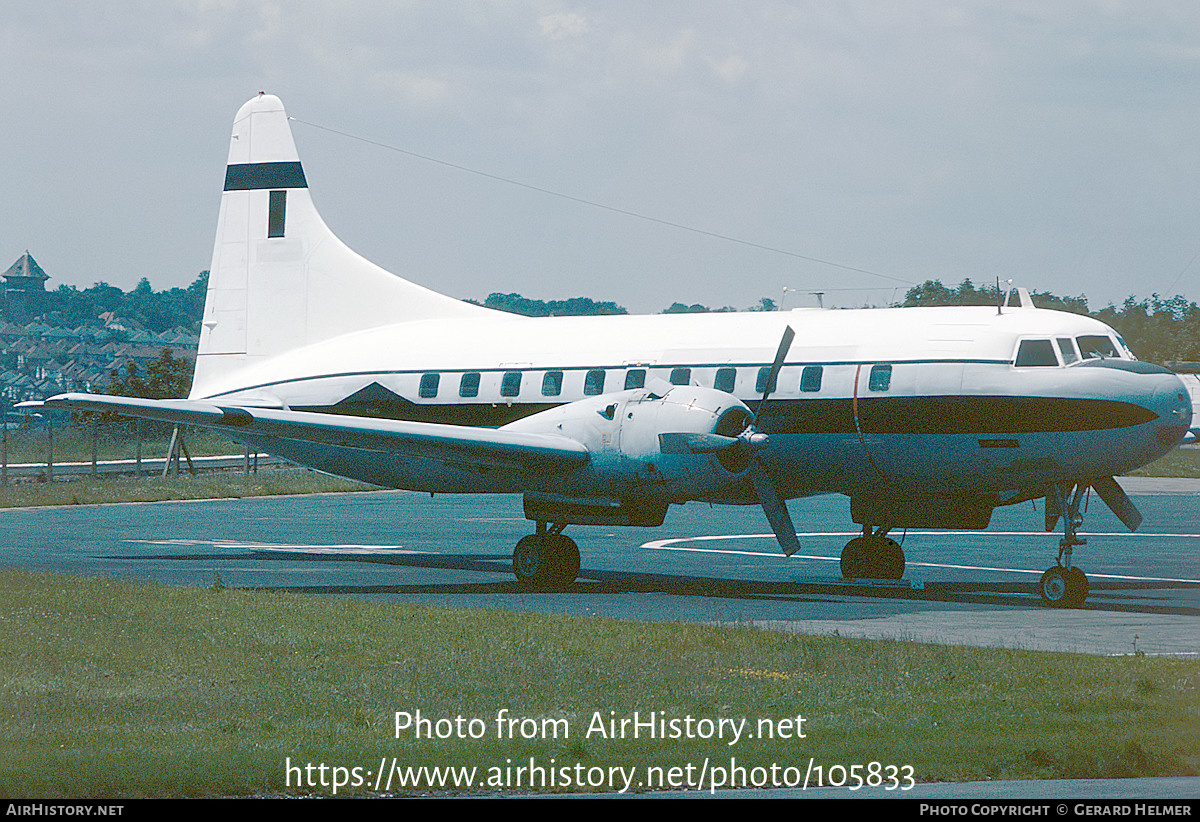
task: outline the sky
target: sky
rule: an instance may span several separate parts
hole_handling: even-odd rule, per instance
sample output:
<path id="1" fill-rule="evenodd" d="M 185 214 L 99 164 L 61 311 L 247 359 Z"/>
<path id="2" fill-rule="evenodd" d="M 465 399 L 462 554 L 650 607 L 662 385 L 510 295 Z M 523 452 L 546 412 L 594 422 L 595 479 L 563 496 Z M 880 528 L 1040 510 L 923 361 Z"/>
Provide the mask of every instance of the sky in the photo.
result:
<path id="1" fill-rule="evenodd" d="M 585 296 L 653 314 L 674 302 L 746 308 L 766 297 L 789 308 L 816 304 L 819 291 L 826 306 L 886 305 L 923 280 L 996 282 L 1087 299 L 1093 309 L 1158 294 L 1200 298 L 1200 3 L 1147 0 L 973 0 L 969 2 L 792 0 L 417 1 L 113 0 L 104 3 L 9 0 L 0 14 L 0 267 L 29 251 L 51 277 L 47 287 L 105 282 L 130 290 L 145 276 L 155 289 L 186 286 L 209 266 L 232 117 L 259 90 L 280 96 L 289 114 L 314 201 L 331 228 L 356 251 L 397 274 L 453 296 L 480 300 L 495 291 L 546 300 Z"/>

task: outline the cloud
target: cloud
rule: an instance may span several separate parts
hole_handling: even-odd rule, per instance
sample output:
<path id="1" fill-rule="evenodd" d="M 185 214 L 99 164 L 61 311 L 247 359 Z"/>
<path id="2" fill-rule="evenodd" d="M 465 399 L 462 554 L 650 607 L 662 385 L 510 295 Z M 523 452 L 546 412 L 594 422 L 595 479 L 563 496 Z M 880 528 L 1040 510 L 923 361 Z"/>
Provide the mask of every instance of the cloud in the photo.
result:
<path id="1" fill-rule="evenodd" d="M 539 18 L 538 26 L 542 35 L 556 41 L 577 37 L 590 32 L 591 26 L 586 16 L 578 12 L 556 12 Z"/>

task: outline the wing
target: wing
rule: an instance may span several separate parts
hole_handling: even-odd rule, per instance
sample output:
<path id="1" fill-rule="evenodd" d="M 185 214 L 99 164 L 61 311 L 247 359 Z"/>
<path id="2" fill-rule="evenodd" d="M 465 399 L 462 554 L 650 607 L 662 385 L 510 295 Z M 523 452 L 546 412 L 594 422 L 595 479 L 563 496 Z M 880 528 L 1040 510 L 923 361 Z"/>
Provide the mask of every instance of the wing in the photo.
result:
<path id="1" fill-rule="evenodd" d="M 224 406 L 193 400 L 154 400 L 114 396 L 72 393 L 22 405 L 105 412 L 221 430 L 236 440 L 239 434 L 290 439 L 416 457 L 446 460 L 462 466 L 560 472 L 582 467 L 590 460 L 589 452 L 582 444 L 570 438 L 548 434 L 514 432 L 488 428 L 414 422 L 297 411 Z"/>

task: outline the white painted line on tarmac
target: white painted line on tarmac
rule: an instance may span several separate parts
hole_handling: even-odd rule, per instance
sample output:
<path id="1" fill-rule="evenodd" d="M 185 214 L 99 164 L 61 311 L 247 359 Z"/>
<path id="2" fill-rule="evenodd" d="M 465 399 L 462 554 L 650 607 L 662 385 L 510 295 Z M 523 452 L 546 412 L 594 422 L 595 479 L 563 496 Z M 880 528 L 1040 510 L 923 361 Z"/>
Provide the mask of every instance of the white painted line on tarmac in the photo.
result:
<path id="1" fill-rule="evenodd" d="M 709 535 L 649 541 L 642 545 L 642 549 L 687 552 L 770 557 L 783 557 L 778 551 L 757 551 L 686 546 L 681 543 L 724 540 L 755 539 L 768 539 L 775 542 L 775 534 L 743 534 L 739 535 Z M 974 571 L 987 571 L 1024 574 L 1040 576 L 1046 569 L 1028 569 L 941 563 L 907 562 L 905 567 L 920 567 Z M 1096 573 L 1088 572 L 1088 578 L 1137 581 L 1200 584 L 1200 579 L 1188 578 L 1169 578 Z M 937 531 L 924 535 L 936 535 L 972 534 L 976 536 L 1046 536 L 1045 532 L 1019 532 Z M 808 532 L 798 533 L 797 537 L 850 536 L 860 536 L 861 532 Z M 812 555 L 793 554 L 789 559 L 802 559 L 840 563 L 840 556 Z M 1200 538 L 1200 534 L 1117 534 L 1121 536 Z M 1089 534 L 1089 536 L 1108 536 L 1108 534 Z"/>
<path id="2" fill-rule="evenodd" d="M 405 549 L 397 545 L 337 544 L 330 545 L 275 543 L 223 540 L 161 539 L 163 540 L 124 540 L 126 542 L 170 546 L 206 546 L 225 549 L 246 549 L 254 551 L 354 555 L 383 554 L 393 555 L 398 554 L 406 555 L 427 554 L 432 552 Z"/>

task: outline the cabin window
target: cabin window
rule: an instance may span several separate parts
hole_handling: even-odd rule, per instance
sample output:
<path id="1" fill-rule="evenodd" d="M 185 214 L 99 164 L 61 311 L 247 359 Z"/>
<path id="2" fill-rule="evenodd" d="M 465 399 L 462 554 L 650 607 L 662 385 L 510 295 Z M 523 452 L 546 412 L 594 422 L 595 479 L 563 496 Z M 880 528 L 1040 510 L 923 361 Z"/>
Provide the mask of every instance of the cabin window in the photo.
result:
<path id="1" fill-rule="evenodd" d="M 542 391 L 542 396 L 559 396 L 562 390 L 563 376 L 563 371 L 547 371 L 543 378 Z"/>
<path id="2" fill-rule="evenodd" d="M 1111 339 L 1104 335 L 1089 335 L 1077 337 L 1079 349 L 1083 359 L 1096 358 L 1118 358 L 1119 355 Z"/>
<path id="3" fill-rule="evenodd" d="M 670 381 L 673 385 L 689 385 L 691 377 L 691 369 L 686 367 L 678 367 L 671 370 Z"/>
<path id="4" fill-rule="evenodd" d="M 767 384 L 771 374 L 771 366 L 763 366 L 758 371 L 755 391 L 760 395 L 766 391 L 775 392 L 777 384 L 777 379 L 772 379 L 769 386 Z"/>
<path id="5" fill-rule="evenodd" d="M 420 381 L 419 394 L 420 398 L 436 398 L 438 391 L 440 380 L 440 374 L 435 372 L 423 374 Z"/>
<path id="6" fill-rule="evenodd" d="M 886 391 L 890 389 L 890 384 L 892 373 L 892 365 L 887 364 L 873 366 L 870 373 L 868 389 L 872 391 Z"/>
<path id="7" fill-rule="evenodd" d="M 468 372 L 463 374 L 460 381 L 459 394 L 460 397 L 478 397 L 481 377 L 480 372 Z"/>
<path id="8" fill-rule="evenodd" d="M 731 367 L 725 367 L 717 370 L 714 382 L 714 389 L 730 393 L 734 391 L 736 380 L 736 369 Z"/>
<path id="9" fill-rule="evenodd" d="M 515 397 L 519 395 L 522 382 L 522 371 L 508 371 L 503 374 L 500 393 L 502 397 Z"/>
<path id="10" fill-rule="evenodd" d="M 584 385 L 584 395 L 598 395 L 604 392 L 605 375 L 605 371 L 601 369 L 595 369 L 587 372 Z"/>
<path id="11" fill-rule="evenodd" d="M 1014 364 L 1018 367 L 1047 366 L 1055 366 L 1059 365 L 1051 340 L 1023 340 L 1019 346 L 1017 356 Z"/>
<path id="12" fill-rule="evenodd" d="M 632 369 L 626 372 L 624 387 L 627 390 L 643 388 L 645 384 L 646 371 L 643 369 Z"/>
<path id="13" fill-rule="evenodd" d="M 267 238 L 280 238 L 285 236 L 286 212 L 286 191 L 270 191 L 269 196 L 269 209 Z"/>
<path id="14" fill-rule="evenodd" d="M 1069 338 L 1057 338 L 1057 343 L 1062 357 L 1063 363 L 1068 365 L 1080 360 L 1076 352 L 1073 341 Z"/>

